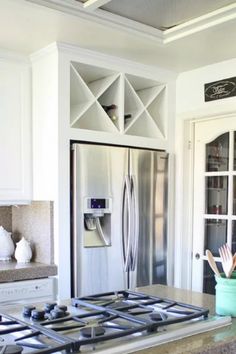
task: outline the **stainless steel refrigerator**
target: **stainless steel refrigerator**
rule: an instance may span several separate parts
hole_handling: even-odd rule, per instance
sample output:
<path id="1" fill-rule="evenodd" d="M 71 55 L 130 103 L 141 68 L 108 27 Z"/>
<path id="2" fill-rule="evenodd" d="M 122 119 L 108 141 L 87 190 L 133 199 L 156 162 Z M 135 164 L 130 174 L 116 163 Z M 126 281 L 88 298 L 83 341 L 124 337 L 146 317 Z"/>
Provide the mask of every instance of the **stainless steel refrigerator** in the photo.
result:
<path id="1" fill-rule="evenodd" d="M 131 148 L 90 144 L 72 144 L 72 238 L 71 242 L 72 258 L 72 296 L 81 296 L 124 289 L 130 289 L 155 283 L 166 284 L 167 272 L 167 261 L 166 257 L 167 243 L 167 182 L 168 156 L 165 152 Z"/>

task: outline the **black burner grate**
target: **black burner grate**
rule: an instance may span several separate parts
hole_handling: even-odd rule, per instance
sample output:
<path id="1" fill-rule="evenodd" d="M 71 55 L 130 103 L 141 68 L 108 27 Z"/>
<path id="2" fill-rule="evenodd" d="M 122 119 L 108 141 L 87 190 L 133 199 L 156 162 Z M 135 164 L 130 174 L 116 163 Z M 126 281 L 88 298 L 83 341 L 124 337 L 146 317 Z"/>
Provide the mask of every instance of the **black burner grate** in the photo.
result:
<path id="1" fill-rule="evenodd" d="M 3 340 L 1 343 L 3 345 L 0 351 L 1 354 L 16 353 L 21 353 L 20 348 L 31 348 L 31 351 L 27 350 L 27 352 L 34 353 L 42 353 L 47 354 L 54 353 L 60 351 L 73 352 L 73 341 L 69 338 L 63 335 L 59 335 L 59 334 L 39 324 L 30 324 L 23 321 L 7 314 L 1 313 L 0 318 L 0 335 Z M 15 341 L 17 345 L 11 345 L 7 343 L 7 339 L 5 340 L 3 336 L 12 334 L 17 333 L 24 333 L 26 331 L 31 333 L 22 337 L 18 337 Z M 26 337 L 34 337 L 40 335 L 48 340 L 51 344 L 35 343 L 25 341 Z"/>
<path id="2" fill-rule="evenodd" d="M 177 323 L 190 321 L 197 318 L 204 319 L 208 317 L 209 310 L 202 308 L 178 302 L 167 299 L 130 291 L 119 291 L 72 299 L 71 302 L 75 309 L 75 315 L 67 313 L 66 317 L 53 319 L 54 318 L 48 318 L 41 322 L 29 323 L 15 318 L 6 314 L 2 314 L 0 318 L 0 337 L 13 333 L 17 333 L 17 338 L 14 339 L 14 343 L 24 348 L 22 354 L 27 353 L 42 353 L 48 354 L 57 352 L 70 353 L 75 353 L 79 351 L 82 346 L 90 345 L 94 348 L 95 344 L 107 342 L 107 341 L 135 334 L 146 334 L 157 331 L 159 327 L 165 326 Z M 4 346 L 5 342 L 1 342 L 0 345 Z M 0 354 L 9 352 L 2 352 L 0 347 Z"/>

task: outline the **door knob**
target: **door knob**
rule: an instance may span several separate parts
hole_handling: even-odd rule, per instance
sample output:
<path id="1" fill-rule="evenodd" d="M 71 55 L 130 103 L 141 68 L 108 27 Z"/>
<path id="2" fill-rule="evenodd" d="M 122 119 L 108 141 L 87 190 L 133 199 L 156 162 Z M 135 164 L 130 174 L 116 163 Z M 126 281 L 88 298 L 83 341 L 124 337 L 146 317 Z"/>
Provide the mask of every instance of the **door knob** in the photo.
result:
<path id="1" fill-rule="evenodd" d="M 201 254 L 197 253 L 196 252 L 195 257 L 197 260 L 200 259 L 200 255 Z"/>

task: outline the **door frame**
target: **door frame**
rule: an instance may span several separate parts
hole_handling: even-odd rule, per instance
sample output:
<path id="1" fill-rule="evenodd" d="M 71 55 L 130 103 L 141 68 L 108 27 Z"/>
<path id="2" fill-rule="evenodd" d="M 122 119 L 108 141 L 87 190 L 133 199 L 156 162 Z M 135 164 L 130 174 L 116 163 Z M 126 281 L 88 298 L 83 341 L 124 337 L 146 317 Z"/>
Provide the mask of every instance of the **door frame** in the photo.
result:
<path id="1" fill-rule="evenodd" d="M 194 149 L 195 127 L 196 123 L 201 122 L 225 118 L 231 118 L 236 116 L 236 111 L 217 115 L 203 115 L 197 118 L 191 117 L 182 120 L 183 141 L 182 148 L 182 166 L 180 167 L 182 170 L 182 179 L 181 183 L 182 187 L 181 189 L 182 193 L 182 206 L 180 210 L 176 207 L 176 220 L 180 217 L 180 222 L 176 224 L 177 228 L 175 246 L 176 250 L 175 255 L 175 286 L 190 289 L 192 288 L 192 270 L 193 248 L 193 209 L 194 195 L 193 191 L 194 187 Z M 180 193 L 180 192 L 176 185 L 176 193 Z M 176 195 L 176 201 L 178 196 Z"/>

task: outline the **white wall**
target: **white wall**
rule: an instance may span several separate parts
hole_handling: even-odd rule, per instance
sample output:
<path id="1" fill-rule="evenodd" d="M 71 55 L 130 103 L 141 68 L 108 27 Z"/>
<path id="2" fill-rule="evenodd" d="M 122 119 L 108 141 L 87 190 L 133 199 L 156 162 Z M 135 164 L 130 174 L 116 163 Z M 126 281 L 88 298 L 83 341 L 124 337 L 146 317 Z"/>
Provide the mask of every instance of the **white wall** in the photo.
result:
<path id="1" fill-rule="evenodd" d="M 177 115 L 183 118 L 195 117 L 204 115 L 217 114 L 236 109 L 236 96 L 231 98 L 227 98 L 209 102 L 204 102 L 204 84 L 207 83 L 236 76 L 236 58 L 230 60 L 204 67 L 191 71 L 180 74 L 177 80 L 177 102 L 176 107 L 177 111 Z"/>
<path id="2" fill-rule="evenodd" d="M 234 112 L 236 120 L 236 96 L 231 98 L 227 98 L 209 102 L 204 102 L 204 84 L 219 80 L 236 76 L 236 58 L 230 60 L 204 67 L 191 71 L 180 74 L 177 80 L 176 93 L 176 109 L 177 113 L 176 120 L 176 139 L 175 143 L 176 159 L 176 203 L 175 207 L 176 213 L 175 232 L 175 253 L 176 257 L 175 278 L 175 285 L 179 287 L 189 288 L 191 279 L 191 239 L 192 235 L 191 222 L 191 198 L 192 194 L 191 183 L 191 165 L 193 162 L 193 150 L 192 137 L 193 133 L 190 122 L 194 120 L 223 115 Z"/>

